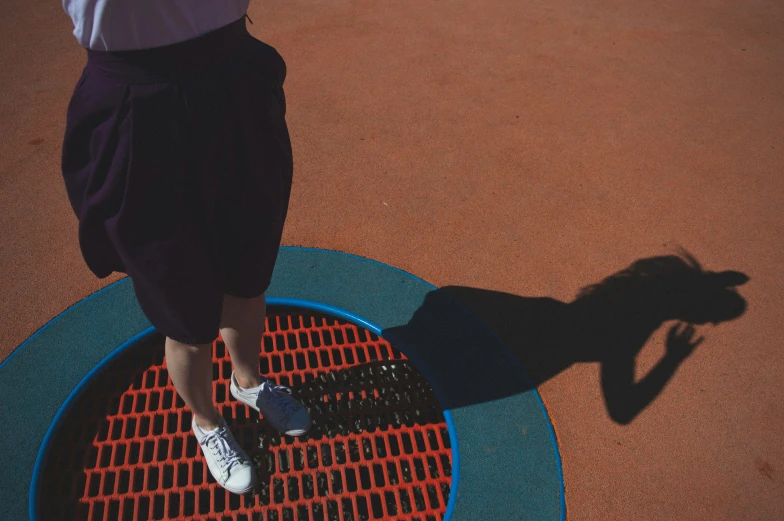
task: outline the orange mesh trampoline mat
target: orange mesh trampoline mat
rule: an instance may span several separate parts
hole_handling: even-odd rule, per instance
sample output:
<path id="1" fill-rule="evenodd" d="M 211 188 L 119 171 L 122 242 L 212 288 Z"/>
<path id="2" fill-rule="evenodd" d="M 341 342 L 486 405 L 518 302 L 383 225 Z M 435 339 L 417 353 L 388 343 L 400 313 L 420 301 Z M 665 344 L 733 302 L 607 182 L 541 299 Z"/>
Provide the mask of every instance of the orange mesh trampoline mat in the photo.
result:
<path id="1" fill-rule="evenodd" d="M 270 307 L 260 357 L 260 370 L 279 384 L 290 386 L 312 413 L 315 425 L 309 434 L 298 439 L 279 435 L 247 406 L 233 399 L 227 389 L 232 367 L 226 347 L 219 338 L 213 345 L 213 390 L 218 408 L 257 468 L 259 483 L 253 492 L 244 496 L 233 495 L 214 482 L 190 429 L 191 413 L 176 393 L 167 372 L 163 352 L 163 337 L 158 334 L 127 349 L 99 374 L 76 399 L 54 437 L 41 476 L 40 512 L 43 520 L 126 521 L 182 519 L 252 521 L 353 521 L 379 519 L 428 521 L 443 520 L 451 487 L 452 456 L 447 425 L 430 385 L 405 356 L 384 339 L 359 325 L 315 311 L 286 307 Z"/>

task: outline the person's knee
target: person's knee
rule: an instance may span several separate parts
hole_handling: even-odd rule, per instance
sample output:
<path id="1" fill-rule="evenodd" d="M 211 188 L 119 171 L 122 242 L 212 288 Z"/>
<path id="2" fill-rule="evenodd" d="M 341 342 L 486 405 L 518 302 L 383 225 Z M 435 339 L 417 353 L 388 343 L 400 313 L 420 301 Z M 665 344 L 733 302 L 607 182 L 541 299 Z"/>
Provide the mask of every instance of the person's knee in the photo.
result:
<path id="1" fill-rule="evenodd" d="M 187 343 L 176 340 L 170 337 L 166 337 L 165 346 L 165 350 L 183 351 L 196 354 L 197 353 L 201 353 L 202 351 L 211 349 L 213 343 Z"/>
<path id="2" fill-rule="evenodd" d="M 220 325 L 221 329 L 229 328 L 238 330 L 253 329 L 263 329 L 266 312 L 266 303 L 265 294 L 251 298 L 244 298 L 228 295 L 224 295 L 222 316 Z"/>

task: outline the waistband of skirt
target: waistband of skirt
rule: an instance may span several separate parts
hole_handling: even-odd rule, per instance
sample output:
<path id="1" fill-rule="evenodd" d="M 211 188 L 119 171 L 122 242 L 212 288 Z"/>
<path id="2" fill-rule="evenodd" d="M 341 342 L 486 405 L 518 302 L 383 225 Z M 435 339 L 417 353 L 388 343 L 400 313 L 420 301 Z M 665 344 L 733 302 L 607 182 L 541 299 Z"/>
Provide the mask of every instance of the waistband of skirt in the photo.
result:
<path id="1" fill-rule="evenodd" d="M 125 83 L 148 83 L 160 81 L 174 81 L 197 77 L 229 63 L 240 56 L 250 36 L 244 17 L 223 27 L 194 39 L 170 45 L 150 49 L 126 51 L 105 51 L 87 50 L 88 59 L 86 69 L 98 71 L 111 79 Z"/>

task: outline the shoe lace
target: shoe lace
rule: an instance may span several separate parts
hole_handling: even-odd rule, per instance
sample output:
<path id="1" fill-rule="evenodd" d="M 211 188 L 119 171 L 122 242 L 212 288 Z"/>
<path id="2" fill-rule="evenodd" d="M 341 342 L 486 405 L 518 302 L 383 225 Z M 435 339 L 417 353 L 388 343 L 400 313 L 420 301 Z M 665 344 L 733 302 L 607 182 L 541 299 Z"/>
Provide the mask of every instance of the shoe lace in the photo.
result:
<path id="1" fill-rule="evenodd" d="M 222 426 L 215 431 L 207 433 L 202 440 L 202 444 L 208 447 L 215 457 L 223 472 L 229 472 L 232 467 L 243 462 L 243 458 L 240 453 L 233 438 L 224 434 L 226 427 Z"/>
<path id="2" fill-rule="evenodd" d="M 290 388 L 282 385 L 273 385 L 269 382 L 264 382 L 262 390 L 266 392 L 271 398 L 276 411 L 280 412 L 281 416 L 287 419 L 291 413 L 297 409 L 299 405 L 296 401 L 291 398 L 292 392 Z"/>

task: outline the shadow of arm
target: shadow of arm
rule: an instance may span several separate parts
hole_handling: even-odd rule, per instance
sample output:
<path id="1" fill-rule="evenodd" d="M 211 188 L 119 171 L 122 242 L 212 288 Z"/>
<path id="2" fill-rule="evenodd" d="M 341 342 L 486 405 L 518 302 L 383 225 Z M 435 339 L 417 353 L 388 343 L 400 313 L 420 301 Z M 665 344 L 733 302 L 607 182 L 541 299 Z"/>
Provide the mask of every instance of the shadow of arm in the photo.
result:
<path id="1" fill-rule="evenodd" d="M 668 352 L 646 376 L 639 381 L 635 383 L 635 358 L 625 358 L 606 361 L 601 365 L 601 383 L 609 415 L 616 422 L 623 425 L 631 423 L 658 395 L 666 385 L 682 362 L 682 358 Z"/>

